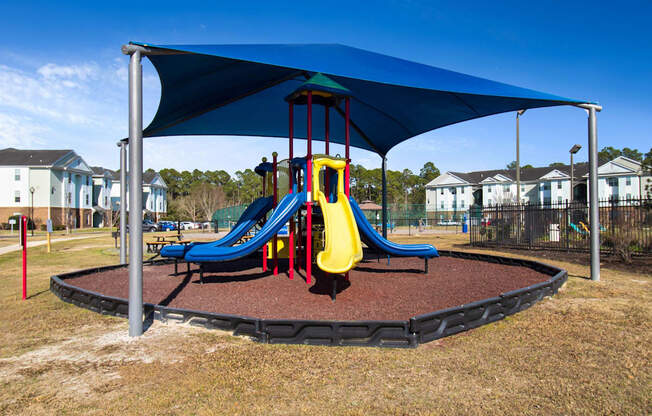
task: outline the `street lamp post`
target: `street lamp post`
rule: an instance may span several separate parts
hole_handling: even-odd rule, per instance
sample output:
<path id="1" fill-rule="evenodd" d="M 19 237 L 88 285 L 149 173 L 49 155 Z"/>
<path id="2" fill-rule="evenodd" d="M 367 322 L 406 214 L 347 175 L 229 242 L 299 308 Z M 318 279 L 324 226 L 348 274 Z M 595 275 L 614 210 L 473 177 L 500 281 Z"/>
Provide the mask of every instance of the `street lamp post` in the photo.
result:
<path id="1" fill-rule="evenodd" d="M 570 165 L 571 169 L 570 182 L 570 202 L 573 202 L 574 196 L 574 166 L 573 157 L 581 148 L 580 144 L 576 144 L 569 150 L 570 156 Z"/>
<path id="2" fill-rule="evenodd" d="M 517 111 L 516 116 L 516 172 L 517 192 L 516 190 L 517 198 L 517 204 L 520 204 L 521 200 L 520 195 L 520 142 L 519 121 L 520 117 L 526 112 L 526 108 L 521 110 Z"/>
<path id="3" fill-rule="evenodd" d="M 31 194 L 31 200 L 30 219 L 32 224 L 31 231 L 31 235 L 34 236 L 34 195 L 35 189 L 33 186 L 29 188 L 29 190 Z"/>

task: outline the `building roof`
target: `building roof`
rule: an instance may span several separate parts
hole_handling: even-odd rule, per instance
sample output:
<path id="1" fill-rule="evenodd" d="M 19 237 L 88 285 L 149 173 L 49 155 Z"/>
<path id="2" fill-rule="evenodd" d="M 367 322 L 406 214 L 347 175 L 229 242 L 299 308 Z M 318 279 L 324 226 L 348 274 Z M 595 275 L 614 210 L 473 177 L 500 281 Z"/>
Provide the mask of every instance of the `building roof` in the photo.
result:
<path id="1" fill-rule="evenodd" d="M 0 165 L 7 166 L 51 166 L 63 157 L 73 152 L 73 150 L 66 149 L 64 150 L 24 150 L 12 148 L 7 148 L 0 150 Z"/>
<path id="2" fill-rule="evenodd" d="M 499 169 L 495 170 L 490 170 L 467 172 L 447 172 L 471 184 L 478 184 L 487 179 L 497 175 L 501 175 L 507 177 L 512 181 L 516 180 L 516 169 Z M 520 173 L 521 181 L 525 182 L 538 180 L 549 173 L 557 170 L 569 176 L 570 176 L 570 164 L 557 167 L 545 167 L 521 168 Z M 588 162 L 574 163 L 574 176 L 579 179 L 588 173 Z"/>
<path id="3" fill-rule="evenodd" d="M 149 171 L 145 171 L 143 174 L 143 183 L 146 184 L 151 184 L 155 179 L 158 174 L 157 172 Z"/>
<path id="4" fill-rule="evenodd" d="M 114 177 L 116 173 L 112 170 L 99 166 L 91 166 L 91 170 L 93 171 L 93 176 L 103 176 L 107 174 L 108 172 L 109 176 Z"/>
<path id="5" fill-rule="evenodd" d="M 146 170 L 148 171 L 143 172 L 143 185 L 149 185 L 153 184 L 158 177 L 160 177 L 160 173 L 150 170 Z M 114 183 L 120 183 L 120 171 L 114 171 L 106 169 L 111 173 Z M 161 177 L 160 179 L 165 185 L 165 182 Z M 128 171 L 127 174 L 128 177 Z"/>

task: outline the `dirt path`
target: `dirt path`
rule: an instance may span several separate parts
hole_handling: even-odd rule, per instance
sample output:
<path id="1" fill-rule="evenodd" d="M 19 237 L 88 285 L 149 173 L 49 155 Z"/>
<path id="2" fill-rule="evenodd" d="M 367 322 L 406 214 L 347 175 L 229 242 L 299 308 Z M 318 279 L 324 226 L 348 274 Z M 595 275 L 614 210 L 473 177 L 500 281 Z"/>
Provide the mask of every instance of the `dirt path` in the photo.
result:
<path id="1" fill-rule="evenodd" d="M 82 236 L 78 236 L 59 238 L 51 240 L 51 243 L 55 243 L 59 242 L 68 241 L 98 237 L 98 235 L 86 235 Z M 21 246 L 18 244 L 8 246 L 4 247 L 0 247 L 0 255 L 20 250 Z M 42 241 L 30 242 L 28 240 L 28 248 L 46 245 L 47 241 L 43 239 Z"/>

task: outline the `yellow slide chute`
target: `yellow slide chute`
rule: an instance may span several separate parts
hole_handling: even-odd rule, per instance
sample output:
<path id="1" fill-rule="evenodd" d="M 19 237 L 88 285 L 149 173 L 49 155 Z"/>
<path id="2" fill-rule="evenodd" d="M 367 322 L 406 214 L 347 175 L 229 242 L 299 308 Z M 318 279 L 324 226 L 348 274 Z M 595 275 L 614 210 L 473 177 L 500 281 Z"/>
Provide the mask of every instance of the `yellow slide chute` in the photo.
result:
<path id="1" fill-rule="evenodd" d="M 354 267 L 363 257 L 362 246 L 356 222 L 347 197 L 344 192 L 344 171 L 347 161 L 324 156 L 314 158 L 312 175 L 314 200 L 318 202 L 323 213 L 325 236 L 325 249 L 317 254 L 317 263 L 320 269 L 329 273 L 345 273 Z M 338 171 L 337 180 L 337 202 L 329 203 L 324 193 L 320 190 L 319 181 L 319 173 L 322 167 L 328 167 Z"/>

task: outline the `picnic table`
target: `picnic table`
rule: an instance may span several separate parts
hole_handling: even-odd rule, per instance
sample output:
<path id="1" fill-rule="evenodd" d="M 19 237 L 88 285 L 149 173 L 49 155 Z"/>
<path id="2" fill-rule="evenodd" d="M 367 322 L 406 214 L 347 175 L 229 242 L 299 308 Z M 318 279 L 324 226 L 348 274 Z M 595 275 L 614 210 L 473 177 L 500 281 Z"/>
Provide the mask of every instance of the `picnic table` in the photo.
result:
<path id="1" fill-rule="evenodd" d="M 154 253 L 159 253 L 162 248 L 163 247 L 170 244 L 188 244 L 192 241 L 183 240 L 183 235 L 177 234 L 171 235 L 154 235 L 155 241 L 146 241 L 147 252 Z M 174 240 L 176 237 L 176 241 Z"/>

